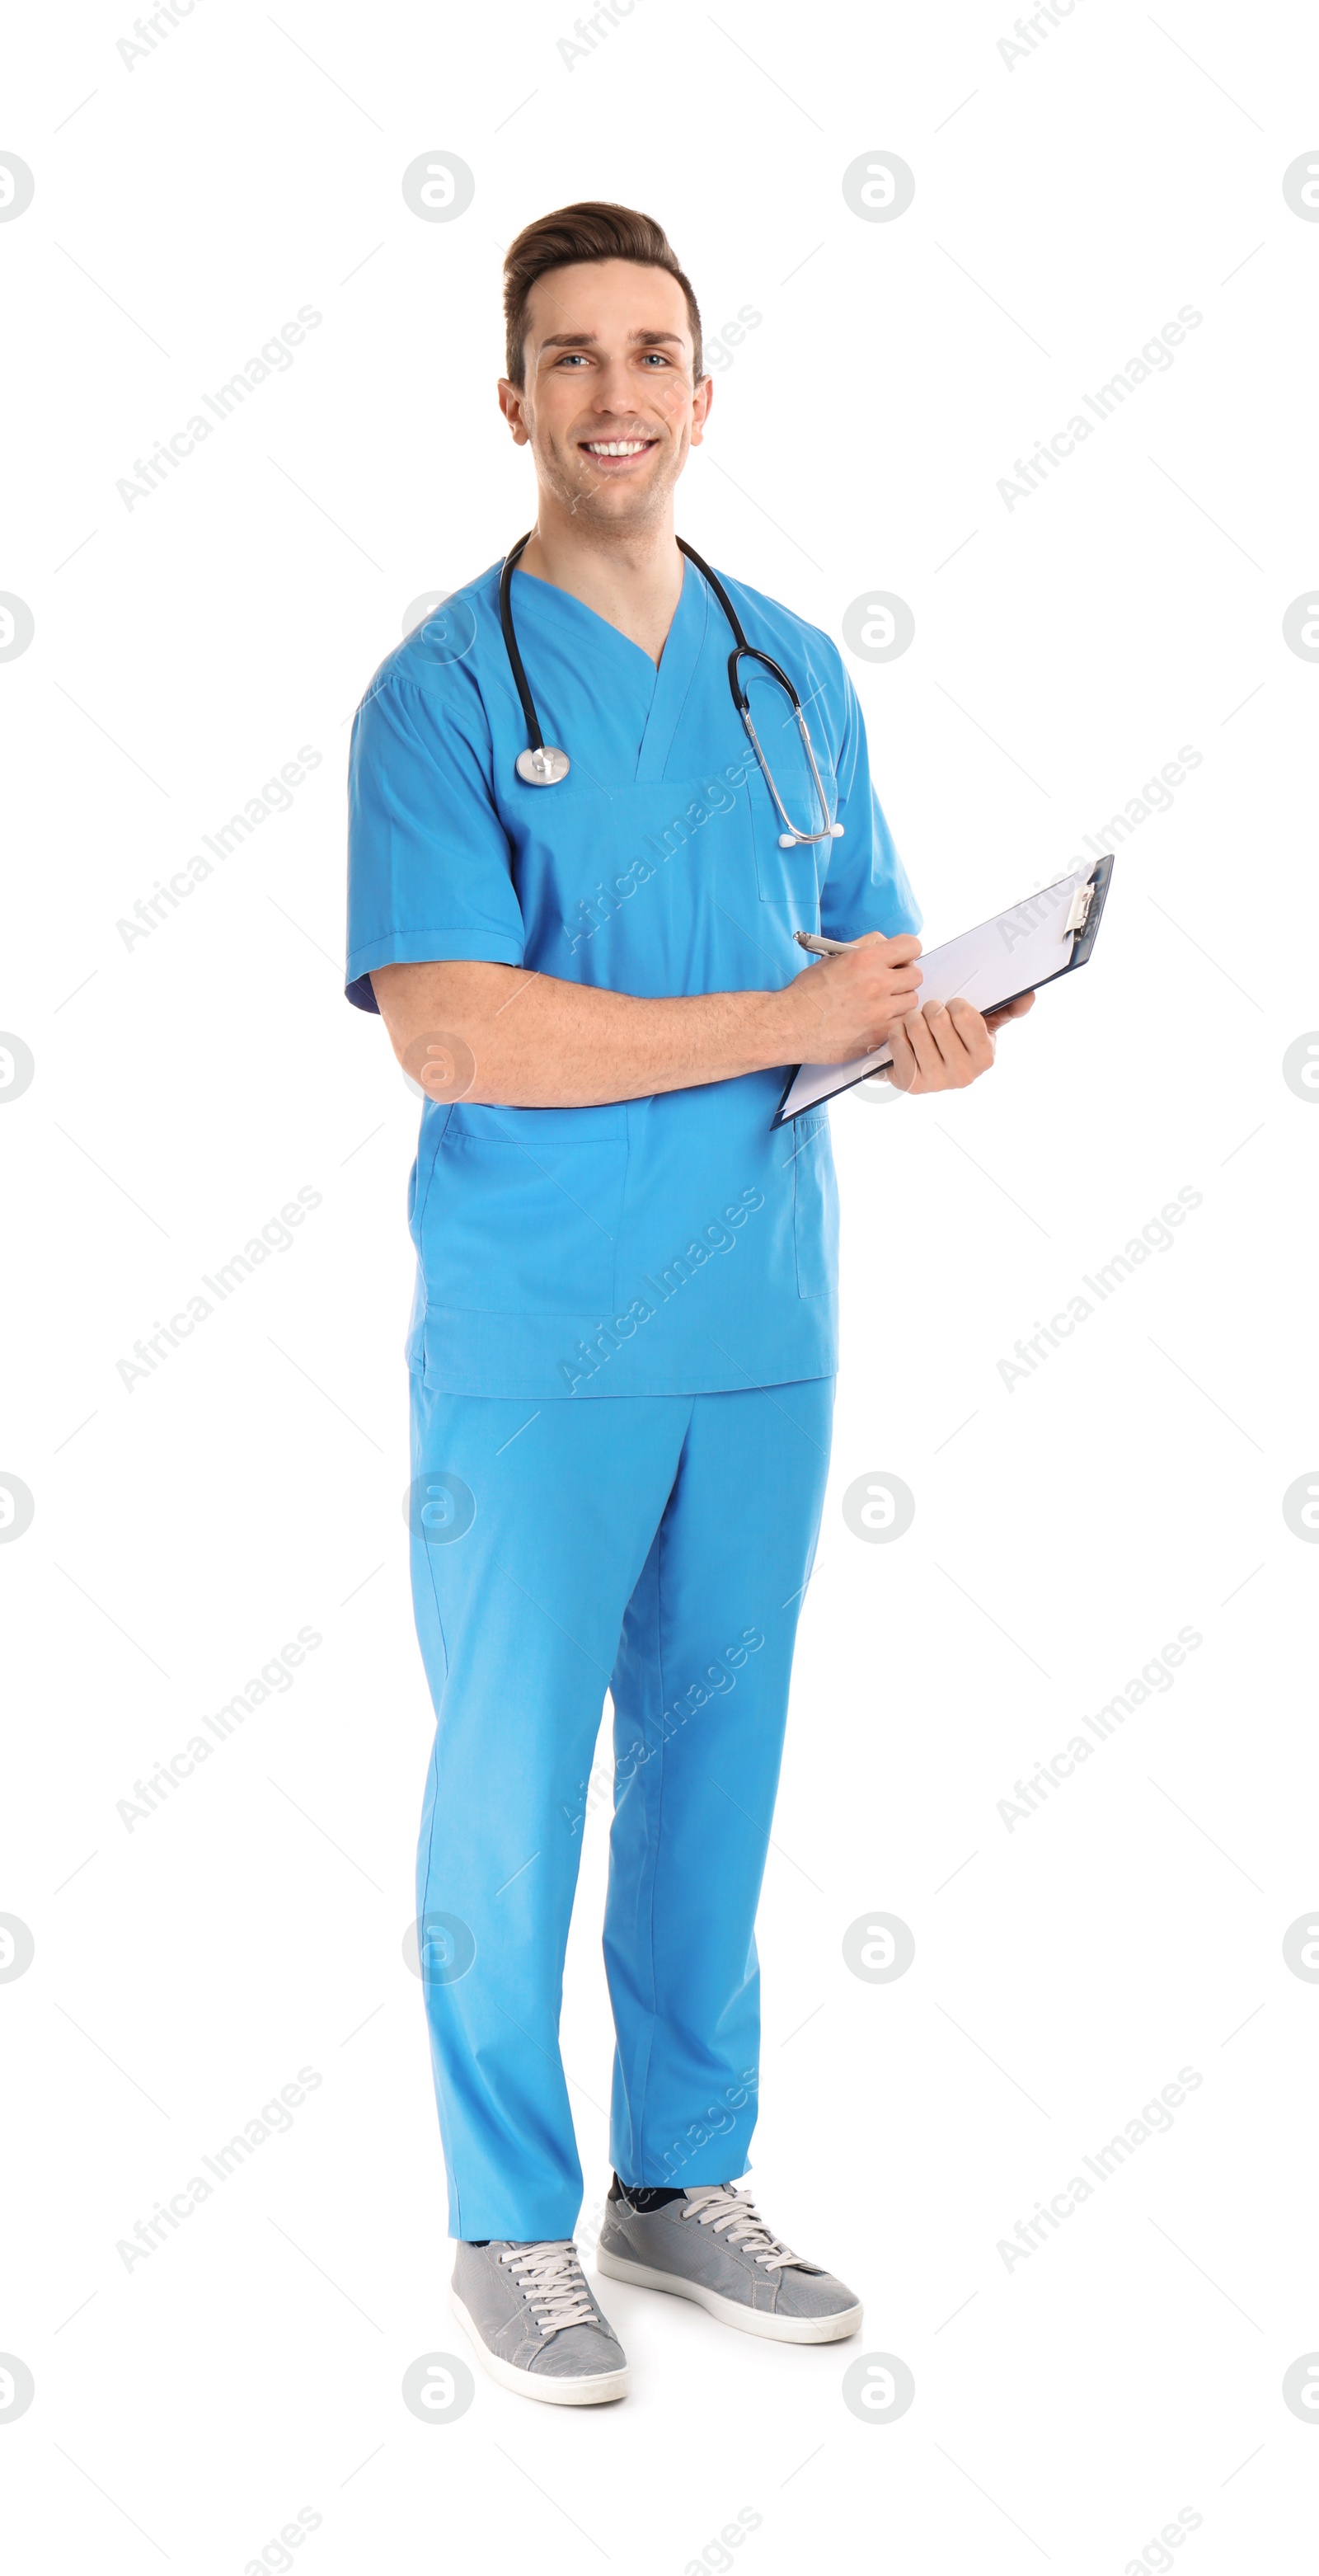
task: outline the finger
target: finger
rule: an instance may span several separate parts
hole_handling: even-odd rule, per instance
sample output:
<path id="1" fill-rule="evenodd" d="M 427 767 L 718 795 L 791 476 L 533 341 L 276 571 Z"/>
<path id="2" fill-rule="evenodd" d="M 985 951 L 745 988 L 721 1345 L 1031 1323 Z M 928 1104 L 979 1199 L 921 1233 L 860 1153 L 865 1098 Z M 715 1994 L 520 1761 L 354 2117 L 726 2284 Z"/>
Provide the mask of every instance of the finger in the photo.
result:
<path id="1" fill-rule="evenodd" d="M 913 1046 L 921 1066 L 921 1089 L 965 1088 L 992 1060 L 993 1047 L 978 1013 L 960 998 L 950 1005 L 934 1002 L 926 1005 L 919 1022 L 910 1023 Z M 921 1023 L 924 1028 L 924 1050 L 922 1054 Z"/>
<path id="2" fill-rule="evenodd" d="M 918 1069 L 907 1031 L 907 1024 L 903 1019 L 891 1023 L 888 1041 L 892 1058 L 889 1074 L 890 1082 L 897 1091 L 910 1092 L 914 1087 L 917 1079 Z"/>
<path id="3" fill-rule="evenodd" d="M 923 1010 L 917 1010 L 904 1016 L 900 1024 L 909 1046 L 920 1088 L 943 1087 L 942 1056 L 928 1018 Z"/>
<path id="4" fill-rule="evenodd" d="M 921 952 L 921 942 L 913 934 L 902 934 L 890 939 L 880 932 L 868 932 L 848 944 L 853 951 L 865 946 L 878 945 L 884 947 L 888 954 L 889 962 L 894 965 L 903 964 Z"/>
<path id="5" fill-rule="evenodd" d="M 959 996 L 951 999 L 948 1005 L 949 1012 L 964 1044 L 972 1048 L 978 1041 L 988 1036 L 988 1022 L 975 1006 Z"/>
<path id="6" fill-rule="evenodd" d="M 950 1001 L 942 997 L 932 997 L 924 1006 L 925 1015 L 941 1045 L 941 1050 L 946 1050 L 951 1041 L 955 1038 L 958 1026 L 956 1015 L 964 1006 L 956 999 Z"/>
<path id="7" fill-rule="evenodd" d="M 869 984 L 880 981 L 888 999 L 896 995 L 914 994 L 923 979 L 922 970 L 913 959 L 893 959 L 886 954 L 855 964 L 861 945 L 873 945 L 883 950 L 887 945 L 881 940 L 867 940 L 859 943 L 845 956 L 826 959 L 825 965 Z"/>
<path id="8" fill-rule="evenodd" d="M 1033 1007 L 1035 996 L 1034 991 L 1015 997 L 1013 1001 L 986 1015 L 986 1023 L 992 1029 L 1005 1024 L 1010 1020 L 1023 1016 Z"/>
<path id="9" fill-rule="evenodd" d="M 955 1069 L 957 1081 L 966 1083 L 993 1064 L 995 1051 L 994 1040 L 984 1017 L 962 997 L 955 997 L 947 1007 L 952 1036 L 946 1058 Z"/>
<path id="10" fill-rule="evenodd" d="M 919 1006 L 921 977 L 917 969 L 902 971 L 888 980 L 883 996 L 891 1012 L 895 1011 L 903 1017 Z"/>

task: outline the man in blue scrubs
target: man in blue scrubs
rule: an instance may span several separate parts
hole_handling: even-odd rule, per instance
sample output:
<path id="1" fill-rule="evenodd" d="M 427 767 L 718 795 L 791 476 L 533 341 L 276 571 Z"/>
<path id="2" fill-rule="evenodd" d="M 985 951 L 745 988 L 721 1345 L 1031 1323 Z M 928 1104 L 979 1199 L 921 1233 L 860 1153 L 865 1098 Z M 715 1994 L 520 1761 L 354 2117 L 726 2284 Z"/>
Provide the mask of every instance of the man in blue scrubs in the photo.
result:
<path id="1" fill-rule="evenodd" d="M 674 538 L 674 488 L 711 409 L 694 294 L 659 226 L 626 208 L 588 203 L 528 226 L 506 258 L 504 419 L 536 467 L 537 524 L 510 582 L 513 629 L 544 740 L 570 759 L 552 785 L 518 773 L 529 730 L 500 616 L 498 563 L 451 597 L 382 664 L 357 712 L 351 752 L 348 997 L 384 1017 L 396 1054 L 427 1094 L 408 1208 L 419 1268 L 410 1337 L 413 1577 L 418 1634 L 437 1716 L 418 1861 L 419 1940 L 456 2254 L 452 2299 L 485 2366 L 510 2389 L 554 2403 L 590 2403 L 624 2394 L 627 2364 L 575 2254 L 582 2179 L 558 2037 L 562 1972 L 594 1746 L 606 1689 L 614 1702 L 615 1799 L 604 1945 L 615 2027 L 609 2196 L 597 2270 L 696 2300 L 723 2322 L 776 2340 L 834 2341 L 860 2325 L 856 2294 L 774 2236 L 741 2191 L 758 2101 L 759 1998 L 754 1923 L 777 1785 L 797 1617 L 811 1570 L 827 1473 L 836 1349 L 837 1206 L 826 1111 L 771 1128 L 790 1066 L 847 1061 L 890 1040 L 902 1090 L 961 1087 L 993 1062 L 993 1029 L 965 1002 L 919 1008 L 919 913 L 871 786 L 861 711 L 833 641 L 748 585 L 722 575 L 749 638 L 795 681 L 838 836 L 790 843 L 729 692 L 724 610 Z M 744 661 L 755 725 L 784 807 L 803 833 L 822 830 L 799 728 L 778 683 Z M 796 929 L 860 944 L 847 956 L 807 962 Z"/>

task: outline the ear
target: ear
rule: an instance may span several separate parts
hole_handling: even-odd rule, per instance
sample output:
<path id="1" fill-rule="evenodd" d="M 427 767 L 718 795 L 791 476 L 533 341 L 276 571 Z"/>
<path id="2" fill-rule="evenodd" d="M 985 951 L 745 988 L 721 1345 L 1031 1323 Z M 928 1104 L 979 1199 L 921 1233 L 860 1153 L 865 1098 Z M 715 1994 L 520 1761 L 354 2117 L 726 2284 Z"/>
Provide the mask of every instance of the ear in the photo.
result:
<path id="1" fill-rule="evenodd" d="M 498 398 L 501 411 L 510 428 L 515 444 L 529 444 L 530 432 L 526 416 L 525 388 L 519 389 L 506 379 L 500 379 L 498 385 Z"/>
<path id="2" fill-rule="evenodd" d="M 693 399 L 693 418 L 691 441 L 693 446 L 701 444 L 713 397 L 714 387 L 713 378 L 707 374 L 696 388 Z"/>

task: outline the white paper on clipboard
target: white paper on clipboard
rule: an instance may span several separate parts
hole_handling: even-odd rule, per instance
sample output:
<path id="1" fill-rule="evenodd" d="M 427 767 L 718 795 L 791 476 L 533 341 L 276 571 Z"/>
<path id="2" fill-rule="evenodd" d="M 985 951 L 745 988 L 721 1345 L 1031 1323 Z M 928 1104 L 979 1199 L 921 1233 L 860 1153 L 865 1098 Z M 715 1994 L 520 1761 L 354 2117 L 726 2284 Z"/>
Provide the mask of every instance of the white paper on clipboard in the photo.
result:
<path id="1" fill-rule="evenodd" d="M 1047 981 L 1069 968 L 1078 931 L 1066 925 L 1076 908 L 1075 898 L 1096 873 L 1093 861 L 1074 870 L 1008 910 L 920 956 L 919 1004 L 962 996 L 985 1014 L 1006 1000 Z M 892 1061 L 888 1043 L 874 1053 L 844 1064 L 802 1064 L 777 1113 L 780 1122 L 836 1094 Z"/>

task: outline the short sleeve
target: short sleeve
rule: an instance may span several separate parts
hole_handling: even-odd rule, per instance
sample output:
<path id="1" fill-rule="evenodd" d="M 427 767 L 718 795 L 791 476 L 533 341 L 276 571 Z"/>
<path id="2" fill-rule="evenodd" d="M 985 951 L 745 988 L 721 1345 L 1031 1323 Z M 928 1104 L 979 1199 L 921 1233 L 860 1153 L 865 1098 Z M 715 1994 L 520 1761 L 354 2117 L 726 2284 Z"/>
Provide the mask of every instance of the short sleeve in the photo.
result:
<path id="1" fill-rule="evenodd" d="M 837 818 L 844 823 L 843 837 L 833 842 L 820 902 L 822 932 L 833 939 L 852 940 L 875 930 L 887 937 L 919 930 L 923 919 L 871 781 L 863 715 L 849 676 L 840 668 L 844 707 L 843 733 L 835 766 L 838 793 Z"/>
<path id="2" fill-rule="evenodd" d="M 476 692 L 459 708 L 439 693 L 391 673 L 368 692 L 355 718 L 350 751 L 347 973 L 346 998 L 365 1011 L 377 1010 L 368 975 L 385 964 L 468 959 L 521 966 L 525 931 L 512 876 L 512 851 L 493 802 L 490 742 Z"/>

